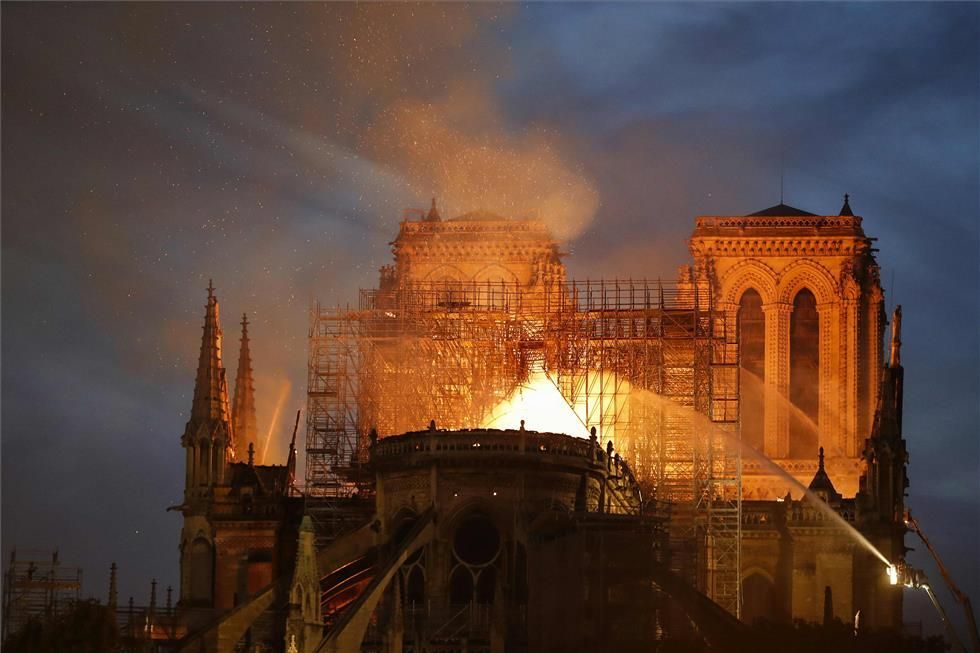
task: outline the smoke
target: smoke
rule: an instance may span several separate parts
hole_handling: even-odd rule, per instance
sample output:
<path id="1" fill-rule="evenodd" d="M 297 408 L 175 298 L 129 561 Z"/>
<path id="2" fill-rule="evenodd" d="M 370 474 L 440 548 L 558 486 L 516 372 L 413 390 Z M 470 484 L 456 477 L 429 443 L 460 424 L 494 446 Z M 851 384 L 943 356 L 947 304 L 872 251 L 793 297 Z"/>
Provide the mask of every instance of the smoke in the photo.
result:
<path id="1" fill-rule="evenodd" d="M 369 129 L 368 144 L 376 156 L 401 170 L 423 196 L 431 192 L 457 213 L 478 209 L 489 210 L 508 217 L 536 217 L 544 221 L 558 239 L 569 240 L 579 235 L 591 223 L 600 201 L 595 185 L 563 156 L 559 138 L 544 128 L 530 129 L 514 134 L 504 127 L 491 91 L 485 84 L 477 82 L 458 82 L 437 100 L 403 99 L 392 104 Z"/>
<path id="2" fill-rule="evenodd" d="M 592 222 L 599 205 L 597 187 L 570 153 L 572 149 L 556 131 L 541 123 L 522 128 L 507 124 L 498 95 L 499 85 L 514 73 L 499 32 L 516 8 L 496 5 L 391 5 L 363 4 L 324 11 L 323 6 L 310 7 L 311 19 L 326 30 L 324 61 L 339 83 L 329 120 L 314 118 L 322 129 L 407 180 L 413 191 L 402 198 L 405 207 L 439 196 L 446 217 L 480 209 L 511 217 L 535 216 L 545 221 L 559 239 L 567 240 L 578 236 Z"/>

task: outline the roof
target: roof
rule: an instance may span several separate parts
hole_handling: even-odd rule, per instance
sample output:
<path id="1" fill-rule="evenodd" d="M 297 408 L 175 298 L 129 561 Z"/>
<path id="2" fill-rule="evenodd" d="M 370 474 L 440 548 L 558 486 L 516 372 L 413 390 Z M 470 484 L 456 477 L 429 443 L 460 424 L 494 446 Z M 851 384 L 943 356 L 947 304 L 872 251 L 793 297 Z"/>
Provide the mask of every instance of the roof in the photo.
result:
<path id="1" fill-rule="evenodd" d="M 264 495 L 284 493 L 288 486 L 288 470 L 286 466 L 278 465 L 250 465 L 241 461 L 230 465 L 232 475 L 230 485 L 234 488 L 240 488 L 246 486 L 256 487 L 260 493 Z"/>
<path id="2" fill-rule="evenodd" d="M 510 219 L 485 210 L 476 210 L 450 219 L 450 221 L 507 221 Z"/>
<path id="3" fill-rule="evenodd" d="M 751 214 L 747 217 L 777 217 L 800 216 L 812 216 L 817 215 L 782 203 L 776 205 Z"/>

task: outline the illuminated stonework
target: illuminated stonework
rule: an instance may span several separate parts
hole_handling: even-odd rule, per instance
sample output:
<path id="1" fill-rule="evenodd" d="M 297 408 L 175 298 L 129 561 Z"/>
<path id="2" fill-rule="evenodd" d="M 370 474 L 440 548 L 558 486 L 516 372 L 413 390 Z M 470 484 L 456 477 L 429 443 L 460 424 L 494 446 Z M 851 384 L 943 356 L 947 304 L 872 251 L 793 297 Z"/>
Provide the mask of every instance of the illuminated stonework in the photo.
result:
<path id="1" fill-rule="evenodd" d="M 733 325 L 738 325 L 740 308 L 747 310 L 747 298 L 759 297 L 764 318 L 764 356 L 758 380 L 746 372 L 745 341 L 743 347 L 742 402 L 743 441 L 749 435 L 744 426 L 752 421 L 752 392 L 760 392 L 761 434 L 758 448 L 805 484 L 817 468 L 817 446 L 824 446 L 828 453 L 828 472 L 845 497 L 857 493 L 862 442 L 871 429 L 882 364 L 883 295 L 871 240 L 862 230 L 862 218 L 852 214 L 846 198 L 839 216 L 818 216 L 781 204 L 752 215 L 735 217 L 699 216 L 690 244 L 697 274 L 707 274 L 714 282 L 717 296 Z M 744 469 L 744 497 L 750 499 L 772 499 L 786 494 L 786 483 L 747 458 Z M 804 337 L 794 340 L 794 316 L 806 310 L 804 299 L 815 302 L 817 355 L 795 367 L 793 358 L 805 345 Z M 814 396 L 808 401 L 794 386 L 793 377 L 806 378 L 806 365 L 816 362 Z M 804 442 L 807 428 L 813 433 L 813 442 Z M 753 380 L 761 387 L 757 391 L 750 387 Z M 794 419 L 804 426 L 794 430 Z M 812 403 L 809 412 L 802 404 Z"/>
<path id="2" fill-rule="evenodd" d="M 434 200 L 431 209 L 419 220 L 403 220 L 398 235 L 392 244 L 396 264 L 382 269 L 382 287 L 386 281 L 400 285 L 419 283 L 461 283 L 480 282 L 517 284 L 525 288 L 551 281 L 564 282 L 565 271 L 556 242 L 543 222 L 532 219 L 513 220 L 483 211 L 477 211 L 446 220 L 441 219 Z"/>

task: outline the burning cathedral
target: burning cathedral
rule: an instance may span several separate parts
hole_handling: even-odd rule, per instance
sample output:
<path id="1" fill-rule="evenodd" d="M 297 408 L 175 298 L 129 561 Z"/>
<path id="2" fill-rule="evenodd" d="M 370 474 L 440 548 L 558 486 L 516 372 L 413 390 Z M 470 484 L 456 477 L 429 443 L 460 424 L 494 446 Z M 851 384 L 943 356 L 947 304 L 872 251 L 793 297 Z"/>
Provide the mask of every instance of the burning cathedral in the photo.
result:
<path id="1" fill-rule="evenodd" d="M 837 215 L 817 215 L 782 204 L 745 216 L 698 216 L 689 244 L 693 261 L 671 282 L 626 279 L 568 280 L 559 246 L 542 222 L 478 212 L 444 217 L 436 207 L 405 214 L 377 288 L 361 291 L 356 308 L 315 307 L 311 313 L 307 411 L 305 415 L 305 478 L 297 478 L 296 432 L 284 465 L 258 465 L 253 458 L 256 432 L 249 336 L 244 319 L 233 400 L 225 373 L 218 298 L 209 287 L 193 404 L 181 443 L 186 453 L 179 599 L 171 627 L 157 638 L 186 651 L 531 651 L 640 649 L 665 639 L 699 639 L 722 650 L 753 619 L 855 620 L 872 627 L 901 627 L 902 590 L 890 584 L 885 570 L 903 558 L 907 452 L 902 434 L 901 310 L 892 317 L 889 353 L 882 352 L 886 320 L 874 247 L 846 198 Z"/>

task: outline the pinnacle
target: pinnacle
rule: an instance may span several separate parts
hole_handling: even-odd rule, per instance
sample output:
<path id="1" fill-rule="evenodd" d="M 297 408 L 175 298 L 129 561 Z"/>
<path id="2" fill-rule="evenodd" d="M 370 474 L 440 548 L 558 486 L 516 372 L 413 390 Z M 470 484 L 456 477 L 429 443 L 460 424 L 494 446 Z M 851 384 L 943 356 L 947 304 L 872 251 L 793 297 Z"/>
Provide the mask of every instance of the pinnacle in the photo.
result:
<path id="1" fill-rule="evenodd" d="M 257 440 L 256 415 L 254 393 L 254 383 L 248 333 L 248 323 L 247 314 L 243 314 L 241 323 L 242 327 L 241 344 L 236 378 L 232 416 L 235 438 L 236 459 L 243 460 L 247 457 L 246 445 Z"/>
<path id="2" fill-rule="evenodd" d="M 204 326 L 190 421 L 227 420 L 229 416 L 226 382 L 221 353 L 222 341 L 218 300 L 214 293 L 213 283 L 209 282 Z"/>

